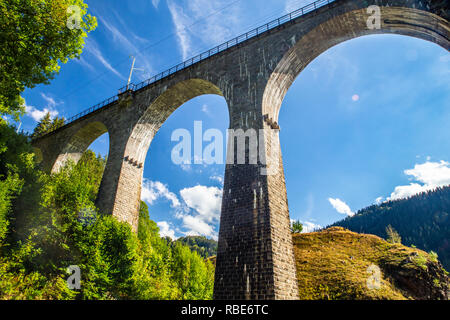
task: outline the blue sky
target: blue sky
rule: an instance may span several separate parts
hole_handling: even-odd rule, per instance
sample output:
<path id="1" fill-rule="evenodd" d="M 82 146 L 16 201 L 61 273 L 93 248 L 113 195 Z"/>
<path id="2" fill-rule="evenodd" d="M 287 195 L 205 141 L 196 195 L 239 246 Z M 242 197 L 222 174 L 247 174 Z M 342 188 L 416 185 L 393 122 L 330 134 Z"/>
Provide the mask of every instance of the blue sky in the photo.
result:
<path id="1" fill-rule="evenodd" d="M 279 117 L 280 135 L 291 218 L 301 220 L 309 230 L 317 226 L 325 226 L 373 203 L 403 197 L 438 186 L 450 184 L 450 81 L 450 55 L 446 50 L 432 43 L 409 37 L 390 35 L 377 35 L 351 40 L 330 49 L 313 61 L 298 77 L 286 95 Z M 60 74 L 48 85 L 42 85 L 24 92 L 28 112 L 22 119 L 21 129 L 32 131 L 38 120 L 48 110 L 54 115 L 69 117 L 113 95 L 126 83 L 131 63 L 130 55 L 136 56 L 136 67 L 145 69 L 134 73 L 133 82 L 137 83 L 182 61 L 311 1 L 290 1 L 268 0 L 262 5 L 256 0 L 138 0 L 132 1 L 92 0 L 87 2 L 92 14 L 98 17 L 98 29 L 90 34 L 80 60 L 74 60 L 62 66 Z M 203 129 L 216 128 L 225 133 L 229 121 L 226 103 L 222 96 L 204 95 L 188 101 L 171 115 L 153 140 L 145 162 L 142 198 L 150 205 L 150 217 L 159 223 L 161 234 L 175 237 L 191 234 L 199 234 L 217 238 L 224 165 L 174 165 L 171 160 L 171 150 L 176 143 L 171 141 L 172 130 L 183 128 L 193 131 L 194 121 L 202 121 Z M 108 134 L 98 139 L 91 147 L 104 155 L 108 152 Z"/>

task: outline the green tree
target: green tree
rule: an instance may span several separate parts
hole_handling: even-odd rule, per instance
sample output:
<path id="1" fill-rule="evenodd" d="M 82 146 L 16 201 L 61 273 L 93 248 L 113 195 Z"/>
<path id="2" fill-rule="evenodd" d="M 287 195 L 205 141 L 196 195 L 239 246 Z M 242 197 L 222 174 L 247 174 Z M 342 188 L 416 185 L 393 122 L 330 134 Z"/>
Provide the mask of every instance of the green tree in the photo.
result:
<path id="1" fill-rule="evenodd" d="M 32 160 L 34 155 L 32 147 L 29 142 L 29 139 L 27 135 L 16 132 L 16 128 L 0 118 L 0 179 L 5 179 L 9 173 L 15 172 L 17 173 L 26 171 L 30 166 L 34 168 Z"/>
<path id="2" fill-rule="evenodd" d="M 211 299 L 214 276 L 214 266 L 184 245 L 160 237 L 156 223 L 150 219 L 147 205 L 142 201 L 139 216 L 138 234 L 133 233 L 129 225 L 109 215 L 102 215 L 94 205 L 106 162 L 105 158 L 96 155 L 91 151 L 87 151 L 76 164 L 71 160 L 59 172 L 48 175 L 34 168 L 32 161 L 23 164 L 18 159 L 15 165 L 20 176 L 18 188 L 24 189 L 14 199 L 0 189 L 0 211 L 8 214 L 0 214 L 0 241 L 8 233 L 17 234 L 17 220 L 27 221 L 19 241 L 0 242 L 0 299 Z M 7 126 L 1 131 L 15 143 L 15 148 L 4 148 L 5 152 L 0 153 L 0 160 L 13 158 L 11 152 L 27 151 L 28 139 L 23 140 L 24 146 L 19 143 L 24 136 L 16 133 L 13 127 Z M 76 291 L 68 290 L 66 283 L 67 275 L 66 270 L 69 265 L 78 265 L 81 270 L 81 290 Z M 11 186 L 10 180 L 0 179 L 0 187 L 7 183 Z"/>
<path id="3" fill-rule="evenodd" d="M 175 241 L 183 244 L 187 246 L 192 250 L 195 251 L 204 258 L 209 258 L 207 257 L 213 256 L 217 254 L 217 241 L 207 238 L 203 236 L 187 236 L 185 237 L 180 237 Z"/>
<path id="4" fill-rule="evenodd" d="M 291 232 L 294 233 L 301 233 L 303 229 L 303 227 L 302 223 L 298 220 L 294 221 L 293 220 L 291 227 Z"/>
<path id="5" fill-rule="evenodd" d="M 174 279 L 176 282 L 180 291 L 180 295 L 179 299 L 211 299 L 213 287 L 214 278 L 210 261 L 205 261 L 197 252 L 193 252 L 186 246 L 176 243 L 173 249 L 173 265 Z"/>
<path id="6" fill-rule="evenodd" d="M 5 239 L 7 235 L 9 226 L 10 226 L 11 214 L 12 200 L 19 191 L 21 187 L 22 183 L 17 174 L 10 175 L 4 180 L 0 180 L 0 247 L 2 246 Z"/>
<path id="7" fill-rule="evenodd" d="M 45 134 L 46 133 L 50 131 L 52 124 L 51 116 L 49 112 L 47 112 L 44 116 L 38 123 L 33 132 L 31 136 L 32 138 L 33 139 Z"/>
<path id="8" fill-rule="evenodd" d="M 4 121 L 0 120 L 0 272 L 2 276 L 0 282 L 0 298 L 34 299 L 38 298 L 45 299 L 49 298 L 58 299 L 73 297 L 73 293 L 68 290 L 63 277 L 59 276 L 46 277 L 34 264 L 35 259 L 42 253 L 42 249 L 37 246 L 33 238 L 37 234 L 32 231 L 28 232 L 21 241 L 14 241 L 17 234 L 17 222 L 23 208 L 27 209 L 30 203 L 34 201 L 33 210 L 39 209 L 39 197 L 34 198 L 24 196 L 31 194 L 30 190 L 41 177 L 41 173 L 35 169 L 33 158 L 32 148 L 26 135 L 17 133 L 15 128 Z M 27 213 L 29 217 L 40 216 L 39 211 L 35 210 L 33 214 Z M 28 206 L 19 206 L 18 203 L 26 203 Z"/>
<path id="9" fill-rule="evenodd" d="M 65 118 L 63 117 L 60 118 L 56 116 L 52 121 L 52 122 L 50 126 L 50 130 L 48 132 L 54 131 L 55 130 L 61 127 L 65 124 Z"/>
<path id="10" fill-rule="evenodd" d="M 149 213 L 147 204 L 143 201 L 141 201 L 140 204 L 139 219 L 138 234 L 139 240 L 144 241 L 146 241 L 146 239 L 150 239 L 159 238 L 159 228 L 156 223 L 149 218 Z"/>
<path id="11" fill-rule="evenodd" d="M 56 117 L 52 119 L 51 118 L 50 112 L 47 112 L 44 116 L 38 123 L 33 132 L 31 136 L 32 139 L 35 139 L 59 128 L 65 124 L 65 119 L 64 117 L 58 118 L 60 117 Z"/>
<path id="12" fill-rule="evenodd" d="M 398 232 L 390 225 L 389 224 L 386 228 L 386 234 L 387 238 L 386 238 L 388 242 L 394 244 L 396 243 L 401 244 L 401 238 Z"/>
<path id="13" fill-rule="evenodd" d="M 20 95 L 27 87 L 32 88 L 38 84 L 47 83 L 58 73 L 60 68 L 59 63 L 65 63 L 70 59 L 80 57 L 87 33 L 95 29 L 97 24 L 96 19 L 87 13 L 87 5 L 81 0 L 9 0 L 0 2 L 0 23 L 2 31 L 0 35 L 0 92 L 0 114 L 11 114 L 17 119 L 24 111 L 24 101 Z M 79 7 L 79 13 L 74 9 Z"/>
<path id="14" fill-rule="evenodd" d="M 16 128 L 8 124 L 7 122 L 0 118 L 0 244 L 4 241 L 9 229 L 12 221 L 12 211 L 14 199 L 18 197 L 22 191 L 25 180 L 34 175 L 34 163 L 33 159 L 34 155 L 27 136 L 16 132 Z"/>
<path id="15" fill-rule="evenodd" d="M 136 265 L 137 270 L 134 276 L 133 291 L 134 298 L 139 299 L 178 299 L 180 295 L 178 285 L 173 279 L 173 258 L 172 249 L 167 241 L 159 236 L 159 229 L 155 222 L 149 218 L 148 207 L 145 202 L 141 201 L 139 216 L 138 234 L 139 244 L 139 253 Z"/>

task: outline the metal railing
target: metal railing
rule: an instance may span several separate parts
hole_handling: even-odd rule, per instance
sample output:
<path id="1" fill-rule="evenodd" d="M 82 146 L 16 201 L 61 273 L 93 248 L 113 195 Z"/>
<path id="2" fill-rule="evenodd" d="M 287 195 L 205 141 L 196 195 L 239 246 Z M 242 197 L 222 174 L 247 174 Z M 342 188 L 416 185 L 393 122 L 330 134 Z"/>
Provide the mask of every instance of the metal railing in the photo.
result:
<path id="1" fill-rule="evenodd" d="M 316 1 L 256 28 L 244 34 L 238 36 L 211 49 L 166 70 L 144 81 L 137 84 L 131 84 L 118 90 L 119 94 L 105 100 L 98 104 L 71 117 L 66 120 L 64 126 L 90 113 L 106 106 L 118 100 L 118 96 L 122 93 L 129 90 L 134 91 L 141 89 L 160 80 L 195 64 L 227 50 L 238 45 L 239 44 L 256 37 L 263 33 L 276 28 L 299 17 L 338 0 L 318 0 Z M 45 133 L 49 134 L 50 132 Z"/>
<path id="2" fill-rule="evenodd" d="M 67 119 L 66 118 L 65 125 L 66 125 L 90 113 L 114 102 L 118 100 L 118 95 L 113 96 L 95 105 L 88 109 L 84 110 L 81 112 Z"/>
<path id="3" fill-rule="evenodd" d="M 248 32 L 232 39 L 215 47 L 164 71 L 154 76 L 149 79 L 139 83 L 137 85 L 133 84 L 129 85 L 131 90 L 138 90 L 190 66 L 194 64 L 226 50 L 252 38 L 254 38 L 263 33 L 278 27 L 283 24 L 291 21 L 305 14 L 315 10 L 323 6 L 336 1 L 337 0 L 318 0 L 314 2 L 281 17 L 271 21 Z"/>

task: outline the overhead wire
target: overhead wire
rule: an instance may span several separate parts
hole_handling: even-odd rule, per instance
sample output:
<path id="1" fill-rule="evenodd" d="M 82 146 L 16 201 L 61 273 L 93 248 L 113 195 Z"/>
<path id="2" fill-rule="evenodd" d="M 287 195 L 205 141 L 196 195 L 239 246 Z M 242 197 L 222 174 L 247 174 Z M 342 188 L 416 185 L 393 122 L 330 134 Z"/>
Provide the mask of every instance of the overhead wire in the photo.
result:
<path id="1" fill-rule="evenodd" d="M 198 19 L 191 24 L 182 28 L 181 27 L 181 32 L 187 30 L 193 26 L 223 11 L 237 3 L 242 0 L 236 0 L 223 7 L 209 14 Z M 61 98 L 64 99 L 78 92 L 93 82 L 108 74 L 108 71 L 104 71 L 93 78 L 85 82 L 80 86 L 77 87 Z M 164 36 L 164 37 L 149 45 L 145 47 L 138 49 L 140 51 L 145 51 L 171 38 L 176 35 L 176 31 Z M 128 61 L 128 57 L 112 65 L 113 68 L 117 67 Z"/>
<path id="2" fill-rule="evenodd" d="M 182 28 L 178 31 L 184 31 L 188 30 L 199 23 L 229 8 L 241 1 L 242 0 L 235 0 L 228 4 L 213 12 L 198 19 L 191 24 Z M 258 26 L 265 21 L 269 20 L 271 18 L 279 16 L 283 13 L 286 13 L 286 9 L 275 11 L 261 18 L 249 25 L 239 28 L 243 30 L 248 30 L 256 26 Z M 85 82 L 80 86 L 77 87 L 62 97 L 61 99 L 64 99 L 78 92 L 90 84 L 108 74 L 108 71 L 104 71 L 93 78 Z M 175 36 L 177 32 L 172 32 L 164 37 L 149 45 L 138 49 L 139 52 L 145 51 L 156 46 L 165 41 Z M 128 61 L 128 57 L 112 65 L 113 68 L 117 67 Z M 299 5 L 305 0 L 298 0 L 289 5 L 293 7 Z M 198 50 L 198 55 L 210 47 L 203 46 L 202 49 Z M 192 55 L 196 57 L 196 54 Z"/>

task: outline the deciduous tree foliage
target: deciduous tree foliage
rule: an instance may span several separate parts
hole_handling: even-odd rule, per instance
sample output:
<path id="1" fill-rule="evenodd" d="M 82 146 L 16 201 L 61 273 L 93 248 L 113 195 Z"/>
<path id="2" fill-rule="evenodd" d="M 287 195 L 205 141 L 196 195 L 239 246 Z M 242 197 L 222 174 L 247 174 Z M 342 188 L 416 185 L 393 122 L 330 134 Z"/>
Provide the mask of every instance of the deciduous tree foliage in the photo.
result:
<path id="1" fill-rule="evenodd" d="M 10 114 L 17 118 L 24 112 L 24 100 L 19 96 L 27 87 L 32 88 L 38 84 L 47 83 L 59 72 L 60 63 L 66 63 L 69 59 L 79 57 L 81 53 L 87 33 L 95 29 L 97 24 L 96 19 L 87 13 L 87 6 L 83 0 L 0 0 L 0 24 L 1 28 L 0 37 L 0 114 Z M 71 6 L 77 6 L 79 10 L 79 27 L 68 28 L 68 22 L 78 19 L 78 14 L 76 10 L 67 9 Z"/>
<path id="2" fill-rule="evenodd" d="M 187 236 L 185 237 L 181 237 L 176 240 L 176 242 L 186 245 L 192 250 L 196 252 L 203 257 L 206 258 L 217 255 L 217 248 L 218 244 L 216 240 L 209 239 L 203 236 Z"/>
<path id="3" fill-rule="evenodd" d="M 94 204 L 106 162 L 105 158 L 96 155 L 91 151 L 87 151 L 77 164 L 70 162 L 57 173 L 48 175 L 38 170 L 33 161 L 17 162 L 17 186 L 0 177 L 0 245 L 0 298 L 5 299 L 212 299 L 214 269 L 212 264 L 184 245 L 161 238 L 156 223 L 149 218 L 148 207 L 142 201 L 139 217 L 138 234 L 133 233 L 130 226 L 98 211 Z M 81 290 L 69 290 L 66 284 L 67 275 L 66 270 L 69 265 L 78 265 L 81 270 Z M 10 150 L 9 142 L 22 141 L 23 135 L 17 134 L 13 128 L 7 125 L 3 130 L 12 135 L 2 150 Z M 24 139 L 22 148 L 16 143 L 16 150 L 29 150 L 28 140 Z M 0 168 L 9 167 L 2 162 L 10 157 L 0 155 Z M 93 218 L 85 220 L 87 212 Z M 9 182 L 8 189 L 3 187 Z"/>
<path id="4" fill-rule="evenodd" d="M 213 266 L 184 246 L 161 238 L 156 223 L 150 220 L 147 206 L 142 202 L 140 211 L 138 233 L 133 233 L 129 225 L 97 210 L 95 201 L 105 165 L 106 159 L 87 151 L 78 163 L 70 162 L 57 173 L 49 175 L 39 170 L 34 161 L 34 156 L 28 135 L 16 133 L 16 129 L 0 118 L 0 299 L 208 299 L 212 298 Z M 0 0 L 0 114 L 8 114 L 18 118 L 24 111 L 24 100 L 19 96 L 26 87 L 31 88 L 40 83 L 46 83 L 58 73 L 61 63 L 65 63 L 71 58 L 80 57 L 86 35 L 96 27 L 96 20 L 87 13 L 87 5 L 81 0 Z M 62 125 L 65 119 L 51 119 L 48 113 L 34 130 L 33 138 L 46 133 Z M 70 290 L 66 284 L 67 266 L 78 265 L 81 271 L 81 290 Z M 77 27 L 77 8 L 81 18 Z"/>
<path id="5" fill-rule="evenodd" d="M 303 229 L 303 227 L 302 223 L 298 220 L 294 221 L 293 220 L 291 227 L 291 232 L 294 233 L 301 233 Z"/>
<path id="6" fill-rule="evenodd" d="M 22 134 L 17 134 L 15 128 L 7 124 L 4 120 L 0 118 L 0 245 L 7 235 L 11 217 L 11 209 L 13 205 L 13 201 L 22 190 L 25 178 L 29 178 L 33 174 L 32 170 L 34 166 L 32 149 L 28 141 L 28 137 Z"/>

